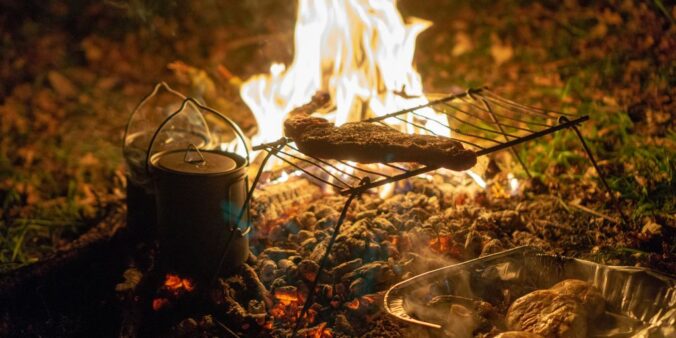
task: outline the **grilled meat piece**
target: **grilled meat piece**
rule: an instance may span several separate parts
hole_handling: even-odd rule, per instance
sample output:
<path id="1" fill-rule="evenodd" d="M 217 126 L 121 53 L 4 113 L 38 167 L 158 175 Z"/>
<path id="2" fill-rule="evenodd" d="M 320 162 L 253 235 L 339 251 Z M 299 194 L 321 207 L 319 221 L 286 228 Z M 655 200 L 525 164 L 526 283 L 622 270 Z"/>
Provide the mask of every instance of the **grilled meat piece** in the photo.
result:
<path id="1" fill-rule="evenodd" d="M 512 330 L 529 332 L 552 338 L 587 338 L 587 323 L 588 317 L 586 309 L 575 297 L 550 290 L 538 290 L 525 295 L 518 299 L 510 306 L 506 318 L 508 327 Z"/>
<path id="2" fill-rule="evenodd" d="M 300 151 L 310 156 L 325 159 L 347 160 L 363 163 L 414 162 L 432 166 L 438 166 L 457 171 L 471 169 L 476 163 L 476 156 L 475 152 L 465 149 L 462 144 L 449 138 L 429 135 L 414 135 L 403 133 L 390 127 L 374 123 L 364 122 L 358 122 L 346 123 L 338 128 L 324 118 L 308 116 L 311 110 L 321 106 L 320 102 L 324 97 L 315 96 L 312 102 L 293 111 L 284 123 L 285 135 L 295 141 Z"/>
<path id="3" fill-rule="evenodd" d="M 550 290 L 563 294 L 566 294 L 577 298 L 586 308 L 591 319 L 595 318 L 603 314 L 605 310 L 605 301 L 600 291 L 591 285 L 590 283 L 574 279 L 569 279 L 560 282 L 550 288 Z"/>

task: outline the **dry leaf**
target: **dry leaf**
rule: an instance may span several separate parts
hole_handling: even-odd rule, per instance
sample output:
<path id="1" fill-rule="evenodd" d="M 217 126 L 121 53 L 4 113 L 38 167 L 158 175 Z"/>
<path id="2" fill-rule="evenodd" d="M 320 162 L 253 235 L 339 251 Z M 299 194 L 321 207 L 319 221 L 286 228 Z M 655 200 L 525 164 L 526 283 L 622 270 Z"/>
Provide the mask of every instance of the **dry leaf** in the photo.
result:
<path id="1" fill-rule="evenodd" d="M 81 45 L 85 52 L 85 58 L 90 62 L 96 62 L 102 59 L 103 55 L 104 55 L 103 51 L 99 46 L 95 38 L 87 38 L 83 40 Z"/>
<path id="2" fill-rule="evenodd" d="M 455 41 L 454 46 L 452 50 L 452 56 L 459 56 L 463 54 L 472 50 L 473 48 L 473 44 L 471 38 L 464 32 L 457 32 L 455 37 Z"/>
<path id="3" fill-rule="evenodd" d="M 100 162 L 99 161 L 90 151 L 80 158 L 79 163 L 82 167 L 94 167 L 98 166 Z"/>
<path id="4" fill-rule="evenodd" d="M 602 38 L 606 36 L 608 31 L 608 28 L 606 24 L 602 22 L 600 22 L 595 26 L 594 26 L 590 32 L 590 37 L 595 38 Z"/>
<path id="5" fill-rule="evenodd" d="M 503 44 L 503 43 L 494 33 L 491 37 L 492 43 L 490 50 L 491 55 L 497 65 L 500 65 L 507 61 L 511 59 L 513 55 L 513 50 L 511 46 L 507 44 Z"/>
<path id="6" fill-rule="evenodd" d="M 47 76 L 50 83 L 54 90 L 59 94 L 63 96 L 68 98 L 75 97 L 77 93 L 77 89 L 71 81 L 61 73 L 54 71 L 49 71 Z"/>
<path id="7" fill-rule="evenodd" d="M 122 292 L 134 290 L 143 277 L 143 275 L 138 269 L 134 268 L 128 268 L 123 274 L 125 281 L 116 285 L 115 290 L 118 292 Z"/>

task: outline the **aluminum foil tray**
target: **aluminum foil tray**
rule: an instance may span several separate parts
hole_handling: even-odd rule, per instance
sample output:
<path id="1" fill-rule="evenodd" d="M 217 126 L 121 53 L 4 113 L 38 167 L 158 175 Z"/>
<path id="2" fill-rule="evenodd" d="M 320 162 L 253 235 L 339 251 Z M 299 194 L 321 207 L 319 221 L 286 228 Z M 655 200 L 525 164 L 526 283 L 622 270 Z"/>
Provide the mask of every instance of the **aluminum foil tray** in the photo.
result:
<path id="1" fill-rule="evenodd" d="M 590 337 L 676 337 L 676 280 L 672 277 L 643 268 L 605 265 L 578 259 L 548 255 L 532 247 L 520 247 L 427 272 L 396 284 L 384 296 L 385 309 L 389 314 L 401 320 L 427 329 L 432 336 L 442 336 L 449 328 L 449 320 L 437 311 L 430 310 L 430 300 L 441 298 L 481 300 L 494 304 L 507 298 L 513 300 L 536 289 L 545 289 L 560 281 L 567 279 L 578 279 L 590 282 L 601 291 L 606 301 L 606 313 L 590 327 Z"/>

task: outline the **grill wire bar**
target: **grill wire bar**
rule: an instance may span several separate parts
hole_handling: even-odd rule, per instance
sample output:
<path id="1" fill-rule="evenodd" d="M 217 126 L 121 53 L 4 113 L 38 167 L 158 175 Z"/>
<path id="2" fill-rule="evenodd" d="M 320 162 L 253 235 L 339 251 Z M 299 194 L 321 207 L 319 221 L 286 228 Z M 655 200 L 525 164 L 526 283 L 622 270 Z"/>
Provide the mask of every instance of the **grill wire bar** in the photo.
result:
<path id="1" fill-rule="evenodd" d="M 484 88 L 478 88 L 433 100 L 426 104 L 363 120 L 369 122 L 392 126 L 404 127 L 407 132 L 428 134 L 448 137 L 463 144 L 467 148 L 475 151 L 478 157 L 502 150 L 509 149 L 528 177 L 532 176 L 516 150 L 516 146 L 561 130 L 575 127 L 588 120 L 589 116 L 579 116 L 523 105 L 503 98 Z M 367 165 L 354 164 L 347 161 L 326 160 L 306 155 L 299 151 L 291 139 L 283 137 L 274 142 L 257 145 L 252 149 L 266 151 L 287 164 L 289 170 L 296 170 L 321 183 L 333 187 L 342 195 L 349 195 L 355 192 L 360 193 L 377 187 L 436 170 L 437 166 L 412 166 L 404 164 L 382 164 L 393 170 L 386 174 Z"/>
<path id="2" fill-rule="evenodd" d="M 400 130 L 403 126 L 407 132 L 412 133 L 439 135 L 440 130 L 431 130 L 435 124 L 448 134 L 443 135 L 461 143 L 481 156 L 508 149 L 523 168 L 525 173 L 530 177 L 530 172 L 518 154 L 516 147 L 526 142 L 534 140 L 564 129 L 572 129 L 575 133 L 608 192 L 611 196 L 619 213 L 626 225 L 627 220 L 616 197 L 611 190 L 578 128 L 581 123 L 590 120 L 588 116 L 577 116 L 521 104 L 501 97 L 486 88 L 478 88 L 430 101 L 426 104 L 363 120 L 365 122 L 379 123 Z M 277 141 L 254 146 L 252 150 L 268 152 L 248 195 L 252 195 L 261 173 L 271 157 L 275 157 L 289 165 L 287 169 L 296 170 L 319 182 L 335 188 L 339 193 L 348 197 L 333 232 L 326 250 L 320 261 L 317 274 L 310 287 L 308 296 L 295 325 L 292 337 L 296 336 L 303 323 L 304 318 L 314 298 L 317 283 L 325 268 L 328 257 L 350 205 L 354 198 L 371 189 L 427 173 L 440 168 L 436 166 L 421 166 L 386 163 L 380 164 L 392 169 L 391 173 L 382 173 L 365 166 L 344 161 L 327 160 L 302 154 L 290 138 L 283 137 Z M 445 121 L 437 120 L 443 116 Z M 247 196 L 247 202 L 252 197 Z"/>

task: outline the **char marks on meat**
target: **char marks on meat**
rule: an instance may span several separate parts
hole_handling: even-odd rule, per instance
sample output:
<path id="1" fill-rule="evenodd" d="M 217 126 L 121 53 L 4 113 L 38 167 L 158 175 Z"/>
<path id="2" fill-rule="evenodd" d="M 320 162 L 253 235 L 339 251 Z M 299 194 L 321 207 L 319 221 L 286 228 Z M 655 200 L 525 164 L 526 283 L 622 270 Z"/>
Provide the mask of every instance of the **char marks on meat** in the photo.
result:
<path id="1" fill-rule="evenodd" d="M 337 127 L 325 119 L 308 115 L 326 104 L 328 100 L 327 95 L 315 95 L 310 103 L 292 111 L 284 124 L 285 135 L 295 141 L 300 151 L 307 155 L 325 159 L 347 160 L 363 163 L 413 162 L 431 166 L 436 166 L 458 171 L 470 169 L 476 164 L 476 156 L 475 152 L 465 149 L 462 144 L 449 138 L 430 135 L 415 135 L 403 133 L 391 127 L 375 123 L 365 122 L 353 122 Z"/>

